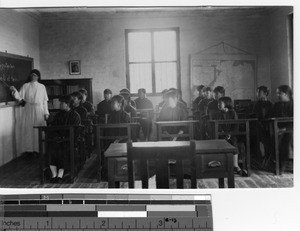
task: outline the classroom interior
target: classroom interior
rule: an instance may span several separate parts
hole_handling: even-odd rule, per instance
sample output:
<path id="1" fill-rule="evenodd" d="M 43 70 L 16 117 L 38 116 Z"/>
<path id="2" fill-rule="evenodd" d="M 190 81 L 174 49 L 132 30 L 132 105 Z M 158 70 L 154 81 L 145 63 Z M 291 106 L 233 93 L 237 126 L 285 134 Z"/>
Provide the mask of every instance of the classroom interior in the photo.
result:
<path id="1" fill-rule="evenodd" d="M 166 83 L 148 78 L 138 80 L 133 78 L 134 72 L 130 72 L 130 65 L 135 65 L 128 59 L 128 33 L 136 30 L 155 31 L 174 30 L 176 35 L 176 51 L 175 74 L 170 86 L 181 90 L 183 99 L 190 109 L 196 93 L 195 89 L 199 84 L 209 85 L 212 89 L 220 85 L 224 86 L 227 95 L 247 106 L 256 101 L 256 88 L 263 85 L 270 89 L 269 99 L 273 102 L 277 101 L 276 90 L 279 85 L 289 85 L 293 90 L 293 6 L 249 6 L 213 7 L 196 6 L 192 7 L 151 7 L 141 8 L 135 7 L 103 8 L 99 7 L 73 8 L 44 8 L 0 9 L 0 52 L 33 58 L 34 68 L 39 69 L 44 83 L 52 93 L 57 90 L 56 85 L 64 86 L 69 92 L 84 86 L 89 92 L 88 99 L 95 106 L 104 99 L 103 91 L 108 88 L 116 96 L 121 89 L 128 88 L 131 92 L 131 98 L 136 99 L 138 88 L 147 88 L 147 98 L 151 100 L 155 109 L 162 100 L 161 92 Z M 108 179 L 101 179 L 98 160 L 101 147 L 97 146 L 97 120 L 92 122 L 95 124 L 92 134 L 91 148 L 84 145 L 84 157 L 74 171 L 74 179 L 58 184 L 51 184 L 41 171 L 40 155 L 24 155 L 18 144 L 21 139 L 16 120 L 21 116 L 22 108 L 14 103 L 0 102 L 0 187 L 5 188 L 105 188 L 112 187 L 129 188 L 128 180 L 112 181 L 110 175 L 119 168 L 127 174 L 126 160 L 120 163 L 112 162 L 108 165 L 117 169 L 108 168 Z M 243 117 L 242 126 L 248 126 L 255 131 L 249 131 L 249 140 L 246 160 L 240 160 L 248 169 L 248 176 L 234 175 L 234 188 L 287 188 L 294 186 L 294 171 L 293 157 L 291 157 L 286 171 L 280 174 L 273 168 L 263 168 L 260 162 L 259 147 L 255 140 L 256 122 Z M 197 188 L 217 188 L 221 185 L 228 187 L 230 182 L 219 180 L 223 177 L 230 179 L 228 173 L 219 177 L 213 174 L 205 176 L 200 173 L 201 177 L 196 177 Z M 149 141 L 157 143 L 159 125 L 153 119 L 151 135 Z M 191 177 L 183 177 L 183 188 L 191 188 Z M 153 173 L 149 180 L 149 188 L 156 188 L 156 177 Z M 57 99 L 51 99 L 49 106 L 50 111 L 57 109 Z M 71 61 L 80 62 L 77 70 L 71 70 Z M 176 180 L 170 176 L 170 188 L 176 188 Z M 138 189 L 142 187 L 141 181 L 137 180 L 135 185 Z M 140 77 L 137 73 L 142 69 L 136 69 L 135 76 Z M 175 171 L 169 163 L 170 171 Z M 197 125 L 193 124 L 194 134 Z M 203 80 L 203 76 L 210 76 Z M 219 69 L 214 68 L 218 65 Z"/>

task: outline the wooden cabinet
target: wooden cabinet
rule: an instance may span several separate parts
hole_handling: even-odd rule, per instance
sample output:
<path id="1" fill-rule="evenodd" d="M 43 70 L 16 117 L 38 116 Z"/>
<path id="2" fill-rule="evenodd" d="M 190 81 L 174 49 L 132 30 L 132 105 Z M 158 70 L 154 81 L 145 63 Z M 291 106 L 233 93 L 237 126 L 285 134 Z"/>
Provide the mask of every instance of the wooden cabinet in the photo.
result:
<path id="1" fill-rule="evenodd" d="M 84 88 L 88 91 L 88 95 L 87 100 L 93 103 L 92 82 L 92 78 L 82 78 L 80 79 L 57 79 L 41 80 L 40 82 L 45 85 L 49 99 L 49 109 L 55 109 L 59 108 L 59 104 L 58 99 L 61 95 L 71 94 L 72 92 L 77 91 L 82 88 Z"/>

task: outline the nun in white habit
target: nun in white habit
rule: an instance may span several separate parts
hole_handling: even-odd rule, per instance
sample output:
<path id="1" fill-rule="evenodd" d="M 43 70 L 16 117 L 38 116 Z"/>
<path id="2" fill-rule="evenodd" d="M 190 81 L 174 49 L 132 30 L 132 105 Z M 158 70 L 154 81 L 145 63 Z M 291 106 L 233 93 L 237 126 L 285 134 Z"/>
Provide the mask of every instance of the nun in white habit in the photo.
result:
<path id="1" fill-rule="evenodd" d="M 48 105 L 48 98 L 45 86 L 38 82 L 41 77 L 40 71 L 34 68 L 30 73 L 28 80 L 21 88 L 19 92 L 17 90 L 14 86 L 11 87 L 12 93 L 16 100 L 23 106 L 22 111 L 22 115 L 19 122 L 19 126 L 21 138 L 18 145 L 21 152 L 38 152 L 38 130 L 33 127 L 36 126 L 45 126 L 47 120 L 49 116 Z"/>

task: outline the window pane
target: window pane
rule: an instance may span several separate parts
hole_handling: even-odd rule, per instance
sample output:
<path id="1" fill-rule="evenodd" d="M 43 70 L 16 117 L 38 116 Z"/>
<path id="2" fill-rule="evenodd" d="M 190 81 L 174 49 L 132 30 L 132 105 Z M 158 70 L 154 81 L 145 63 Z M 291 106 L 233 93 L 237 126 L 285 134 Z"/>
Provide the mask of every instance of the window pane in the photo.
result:
<path id="1" fill-rule="evenodd" d="M 146 92 L 152 93 L 152 81 L 151 64 L 147 64 L 149 63 L 145 64 L 130 64 L 129 67 L 130 74 L 129 72 L 130 78 L 130 89 L 131 93 L 137 93 L 138 89 L 141 88 L 145 88 L 146 90 Z"/>
<path id="2" fill-rule="evenodd" d="M 165 89 L 170 88 L 177 88 L 177 70 L 176 63 L 156 63 L 155 66 L 156 87 L 156 92 L 158 93 Z"/>
<path id="3" fill-rule="evenodd" d="M 136 33 L 130 33 L 128 34 L 128 38 L 129 62 L 147 62 L 151 61 L 151 36 L 150 32 L 138 32 Z"/>
<path id="4" fill-rule="evenodd" d="M 157 61 L 177 61 L 176 56 L 177 52 L 176 45 L 176 32 L 174 31 L 166 31 L 162 32 L 154 32 L 154 60 Z"/>

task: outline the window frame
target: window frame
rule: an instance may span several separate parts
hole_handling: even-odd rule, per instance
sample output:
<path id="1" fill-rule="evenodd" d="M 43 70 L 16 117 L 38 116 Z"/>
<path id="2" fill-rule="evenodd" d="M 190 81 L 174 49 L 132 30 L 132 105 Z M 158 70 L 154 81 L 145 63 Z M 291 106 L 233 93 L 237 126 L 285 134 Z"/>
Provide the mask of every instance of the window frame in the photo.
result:
<path id="1" fill-rule="evenodd" d="M 151 34 L 151 59 L 150 64 L 151 62 L 152 76 L 152 91 L 151 93 L 147 93 L 148 96 L 156 96 L 161 95 L 161 92 L 156 92 L 155 73 L 155 63 L 164 62 L 169 62 L 167 61 L 161 61 L 155 62 L 154 59 L 154 40 L 153 38 L 154 32 L 161 31 L 175 31 L 176 37 L 176 46 L 177 50 L 176 55 L 176 60 L 177 66 L 176 64 L 177 78 L 177 89 L 181 90 L 181 76 L 180 55 L 180 32 L 179 27 L 170 27 L 168 28 L 159 28 L 137 29 L 125 29 L 125 50 L 126 72 L 126 86 L 130 91 L 130 83 L 129 66 L 130 62 L 129 61 L 128 34 L 134 32 L 150 32 Z M 137 92 L 130 93 L 134 96 L 137 96 Z"/>

